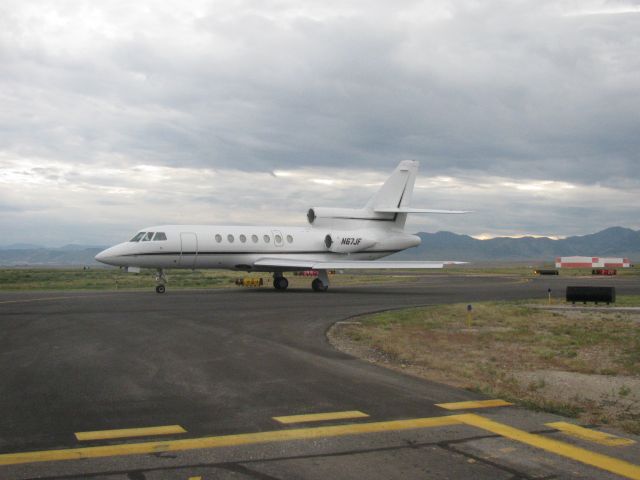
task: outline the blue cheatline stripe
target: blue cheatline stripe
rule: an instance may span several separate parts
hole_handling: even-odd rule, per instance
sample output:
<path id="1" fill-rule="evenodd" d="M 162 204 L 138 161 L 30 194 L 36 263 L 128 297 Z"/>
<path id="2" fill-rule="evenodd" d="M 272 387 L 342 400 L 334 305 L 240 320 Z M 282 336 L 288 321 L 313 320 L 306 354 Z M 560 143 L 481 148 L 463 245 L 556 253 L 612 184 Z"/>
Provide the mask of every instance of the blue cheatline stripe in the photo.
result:
<path id="1" fill-rule="evenodd" d="M 255 255 L 259 254 L 278 255 L 309 254 L 324 254 L 333 253 L 325 250 L 323 251 L 288 251 L 284 252 L 280 251 L 221 251 L 211 252 L 207 251 L 189 252 L 149 252 L 121 255 L 124 256 L 151 256 L 174 255 Z M 401 250 L 364 250 L 366 251 L 353 252 L 356 253 L 395 253 Z M 348 254 L 344 254 L 345 258 Z"/>

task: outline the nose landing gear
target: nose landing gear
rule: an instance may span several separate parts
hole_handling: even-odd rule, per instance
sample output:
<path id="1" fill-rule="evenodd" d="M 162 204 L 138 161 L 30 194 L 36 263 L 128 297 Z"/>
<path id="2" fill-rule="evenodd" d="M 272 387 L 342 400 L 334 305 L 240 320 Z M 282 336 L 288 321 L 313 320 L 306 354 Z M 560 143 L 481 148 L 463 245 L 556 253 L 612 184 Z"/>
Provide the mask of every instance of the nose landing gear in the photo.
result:
<path id="1" fill-rule="evenodd" d="M 165 289 L 165 285 L 167 282 L 167 278 L 165 274 L 164 273 L 163 269 L 158 269 L 156 275 L 155 280 L 157 284 L 155 288 L 156 292 L 156 293 L 161 294 L 165 293 L 166 287 Z"/>

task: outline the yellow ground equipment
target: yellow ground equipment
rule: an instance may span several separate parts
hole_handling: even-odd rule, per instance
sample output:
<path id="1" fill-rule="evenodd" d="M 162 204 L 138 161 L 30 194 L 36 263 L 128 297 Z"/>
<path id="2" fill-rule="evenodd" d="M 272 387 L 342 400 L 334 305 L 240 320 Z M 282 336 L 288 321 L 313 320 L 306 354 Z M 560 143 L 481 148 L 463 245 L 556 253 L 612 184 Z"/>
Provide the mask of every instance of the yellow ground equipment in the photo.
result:
<path id="1" fill-rule="evenodd" d="M 259 287 L 264 285 L 264 283 L 263 278 L 259 277 L 246 277 L 242 278 L 239 278 L 235 280 L 236 285 L 247 287 Z"/>

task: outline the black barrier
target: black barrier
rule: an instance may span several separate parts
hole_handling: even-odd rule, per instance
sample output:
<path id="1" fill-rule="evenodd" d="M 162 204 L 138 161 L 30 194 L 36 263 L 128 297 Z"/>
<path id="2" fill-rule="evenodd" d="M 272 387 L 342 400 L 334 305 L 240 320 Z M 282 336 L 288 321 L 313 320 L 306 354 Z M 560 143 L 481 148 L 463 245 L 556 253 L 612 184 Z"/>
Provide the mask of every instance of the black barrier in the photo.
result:
<path id="1" fill-rule="evenodd" d="M 579 302 L 594 302 L 596 303 L 601 302 L 609 304 L 615 302 L 615 287 L 604 287 L 582 286 L 567 286 L 566 291 L 566 301 L 574 303 Z"/>
<path id="2" fill-rule="evenodd" d="M 550 269 L 538 269 L 534 271 L 535 274 L 542 275 L 559 275 L 559 274 L 558 270 Z"/>

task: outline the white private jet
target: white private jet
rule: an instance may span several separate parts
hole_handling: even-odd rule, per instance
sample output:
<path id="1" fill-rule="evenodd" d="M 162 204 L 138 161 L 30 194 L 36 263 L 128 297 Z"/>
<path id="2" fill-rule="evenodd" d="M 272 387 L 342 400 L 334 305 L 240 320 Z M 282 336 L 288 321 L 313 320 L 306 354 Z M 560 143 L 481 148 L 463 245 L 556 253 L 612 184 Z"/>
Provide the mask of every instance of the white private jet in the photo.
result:
<path id="1" fill-rule="evenodd" d="M 216 268 L 253 272 L 273 272 L 275 289 L 286 290 L 289 284 L 283 272 L 317 270 L 319 275 L 312 282 L 313 291 L 326 291 L 329 285 L 328 270 L 341 269 L 431 269 L 464 262 L 444 261 L 379 261 L 375 260 L 420 244 L 420 237 L 404 232 L 407 215 L 411 213 L 460 214 L 469 212 L 410 208 L 410 203 L 419 164 L 415 161 L 402 161 L 379 190 L 362 209 L 313 207 L 307 212 L 309 227 L 267 226 L 164 225 L 145 228 L 127 242 L 118 244 L 99 253 L 95 258 L 98 262 L 124 267 L 129 271 L 139 272 L 141 267 L 157 269 L 156 292 L 165 293 L 165 269 L 173 268 L 192 269 Z"/>

